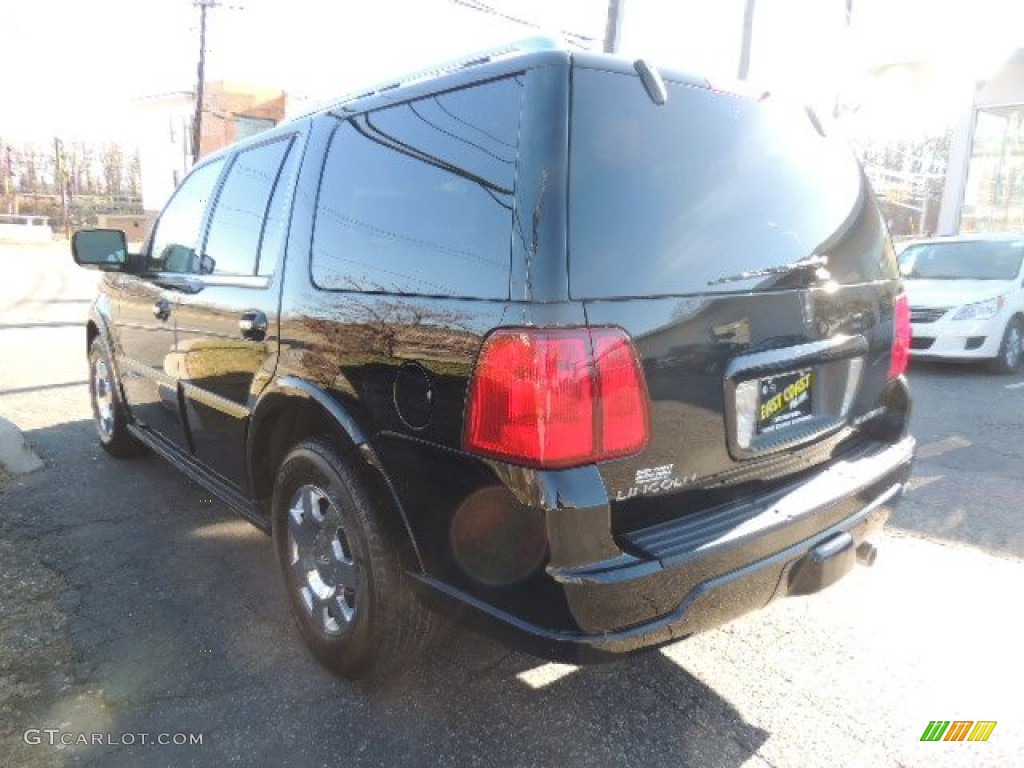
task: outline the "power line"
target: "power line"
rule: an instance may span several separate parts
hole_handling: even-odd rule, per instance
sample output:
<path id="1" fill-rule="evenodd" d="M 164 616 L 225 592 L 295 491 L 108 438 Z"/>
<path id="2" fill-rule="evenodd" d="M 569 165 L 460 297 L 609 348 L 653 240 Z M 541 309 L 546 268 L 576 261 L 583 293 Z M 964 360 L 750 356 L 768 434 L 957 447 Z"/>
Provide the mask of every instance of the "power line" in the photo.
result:
<path id="1" fill-rule="evenodd" d="M 506 20 L 536 29 L 543 29 L 543 25 L 520 17 L 513 16 L 477 0 L 450 0 L 453 4 L 458 5 Z M 559 29 L 559 34 L 575 40 L 591 43 L 596 42 L 597 38 L 580 33 Z"/>

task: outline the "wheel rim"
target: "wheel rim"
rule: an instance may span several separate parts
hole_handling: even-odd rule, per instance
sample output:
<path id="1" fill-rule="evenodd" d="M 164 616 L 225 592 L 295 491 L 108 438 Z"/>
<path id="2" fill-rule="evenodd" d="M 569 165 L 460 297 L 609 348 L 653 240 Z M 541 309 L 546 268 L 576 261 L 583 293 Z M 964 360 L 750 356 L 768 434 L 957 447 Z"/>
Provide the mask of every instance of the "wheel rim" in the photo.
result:
<path id="1" fill-rule="evenodd" d="M 108 366 L 104 360 L 96 360 L 93 366 L 93 380 L 92 395 L 94 415 L 97 430 L 104 439 L 111 439 L 114 429 L 114 410 L 113 387 Z"/>
<path id="2" fill-rule="evenodd" d="M 323 491 L 314 485 L 308 484 L 296 489 L 289 506 L 287 530 L 288 557 L 295 579 L 300 601 L 313 624 L 324 636 L 340 635 L 352 622 L 356 614 L 359 572 L 339 510 Z"/>
<path id="3" fill-rule="evenodd" d="M 1017 367 L 1021 353 L 1022 339 L 1021 327 L 1015 324 L 1009 328 L 1004 360 L 1007 367 L 1013 369 Z"/>

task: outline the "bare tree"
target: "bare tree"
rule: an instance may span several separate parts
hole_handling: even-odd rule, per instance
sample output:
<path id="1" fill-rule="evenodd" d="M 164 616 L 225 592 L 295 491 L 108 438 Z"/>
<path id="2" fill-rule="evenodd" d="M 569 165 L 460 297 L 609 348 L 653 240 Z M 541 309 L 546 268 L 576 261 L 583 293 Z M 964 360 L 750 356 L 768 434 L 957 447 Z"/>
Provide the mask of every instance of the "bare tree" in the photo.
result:
<path id="1" fill-rule="evenodd" d="M 141 164 L 138 150 L 135 150 L 129 159 L 127 170 L 127 184 L 128 188 L 127 193 L 134 200 L 141 200 Z"/>
<path id="2" fill-rule="evenodd" d="M 124 164 L 124 157 L 122 149 L 119 145 L 112 143 L 104 145 L 102 159 L 106 194 L 115 196 L 123 194 Z"/>

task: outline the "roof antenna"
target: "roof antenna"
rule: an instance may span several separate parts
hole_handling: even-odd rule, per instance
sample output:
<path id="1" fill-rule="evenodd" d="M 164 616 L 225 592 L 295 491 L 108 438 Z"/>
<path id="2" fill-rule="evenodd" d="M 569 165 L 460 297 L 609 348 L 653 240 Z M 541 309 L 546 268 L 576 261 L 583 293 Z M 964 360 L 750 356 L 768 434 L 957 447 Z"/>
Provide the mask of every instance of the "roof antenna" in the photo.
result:
<path id="1" fill-rule="evenodd" d="M 668 94 L 665 83 L 658 69 L 647 61 L 643 59 L 637 59 L 634 63 L 634 67 L 640 77 L 646 91 L 653 103 L 659 106 L 663 105 L 667 102 Z"/>

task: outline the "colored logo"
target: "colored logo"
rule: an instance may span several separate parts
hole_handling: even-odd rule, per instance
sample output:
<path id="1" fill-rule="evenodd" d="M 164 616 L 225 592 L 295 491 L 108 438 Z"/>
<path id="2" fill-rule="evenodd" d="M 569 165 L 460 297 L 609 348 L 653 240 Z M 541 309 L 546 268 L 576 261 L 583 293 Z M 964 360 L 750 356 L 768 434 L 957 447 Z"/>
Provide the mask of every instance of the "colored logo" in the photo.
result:
<path id="1" fill-rule="evenodd" d="M 921 737 L 920 741 L 988 741 L 998 721 L 930 721 Z"/>

